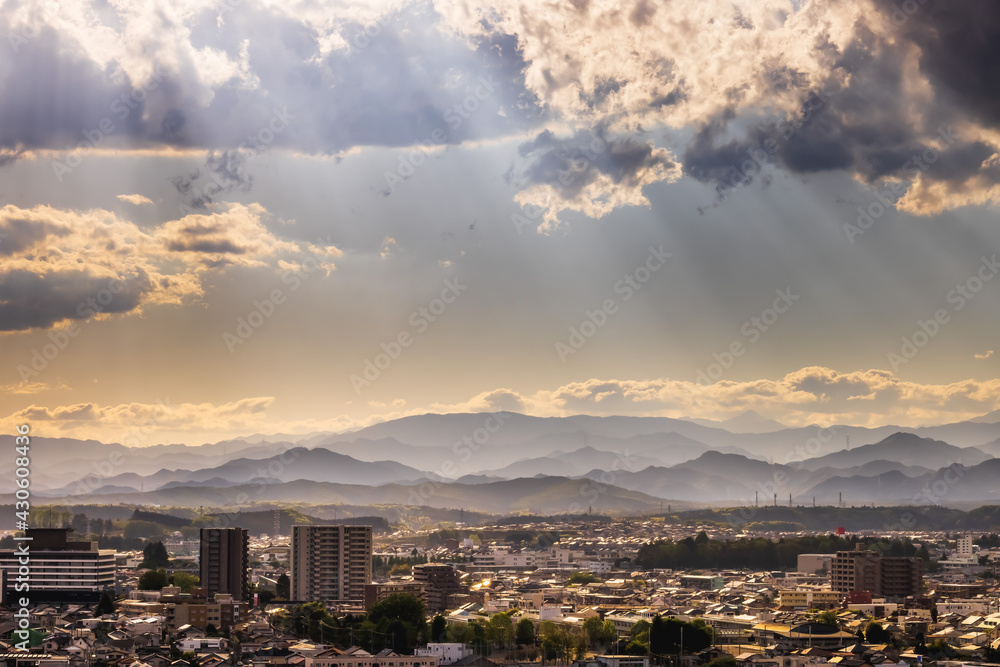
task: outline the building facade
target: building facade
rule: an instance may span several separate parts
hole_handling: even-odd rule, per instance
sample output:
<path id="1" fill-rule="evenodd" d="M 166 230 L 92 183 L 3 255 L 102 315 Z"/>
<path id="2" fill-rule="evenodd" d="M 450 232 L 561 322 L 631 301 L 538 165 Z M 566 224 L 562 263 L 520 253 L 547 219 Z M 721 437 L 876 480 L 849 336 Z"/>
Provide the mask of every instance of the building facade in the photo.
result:
<path id="1" fill-rule="evenodd" d="M 922 587 L 922 564 L 919 559 L 910 557 L 882 557 L 877 553 L 866 550 L 861 544 L 853 551 L 838 551 L 831 564 L 831 589 L 846 593 L 866 591 L 876 596 L 899 598 L 920 594 Z"/>
<path id="2" fill-rule="evenodd" d="M 292 531 L 291 576 L 291 599 L 298 601 L 360 601 L 364 599 L 364 586 L 372 581 L 372 527 L 352 525 L 294 525 Z"/>
<path id="3" fill-rule="evenodd" d="M 831 609 L 841 606 L 843 594 L 837 591 L 817 590 L 780 590 L 778 602 L 779 607 L 793 609 Z"/>
<path id="4" fill-rule="evenodd" d="M 27 566 L 30 572 L 26 576 L 30 591 L 29 597 L 32 603 L 96 603 L 105 589 L 114 591 L 116 570 L 114 550 L 99 550 L 97 542 L 83 541 L 72 542 L 68 540 L 69 528 L 27 529 L 25 536 L 31 539 L 17 543 L 27 545 L 30 554 Z M 18 583 L 20 562 L 21 557 L 16 550 L 0 550 L 0 568 L 4 573 L 5 584 L 4 595 L 18 595 L 15 589 Z"/>
<path id="5" fill-rule="evenodd" d="M 206 594 L 210 597 L 218 593 L 229 594 L 235 601 L 247 601 L 249 597 L 249 544 L 248 531 L 241 528 L 201 528 L 200 533 L 200 586 L 206 589 Z"/>
<path id="6" fill-rule="evenodd" d="M 829 572 L 835 554 L 799 554 L 797 557 L 797 568 L 798 572 L 807 573 L 813 573 L 818 571 Z"/>
<path id="7" fill-rule="evenodd" d="M 391 595 L 399 593 L 409 593 L 415 595 L 421 599 L 425 599 L 424 586 L 416 582 L 404 581 L 402 582 L 372 583 L 366 584 L 363 588 L 363 601 L 366 609 L 370 609 L 373 605 Z"/>
<path id="8" fill-rule="evenodd" d="M 413 581 L 423 586 L 425 602 L 430 613 L 444 612 L 448 607 L 448 600 L 451 595 L 464 592 L 460 573 L 450 565 L 441 563 L 427 563 L 413 566 L 412 571 Z"/>

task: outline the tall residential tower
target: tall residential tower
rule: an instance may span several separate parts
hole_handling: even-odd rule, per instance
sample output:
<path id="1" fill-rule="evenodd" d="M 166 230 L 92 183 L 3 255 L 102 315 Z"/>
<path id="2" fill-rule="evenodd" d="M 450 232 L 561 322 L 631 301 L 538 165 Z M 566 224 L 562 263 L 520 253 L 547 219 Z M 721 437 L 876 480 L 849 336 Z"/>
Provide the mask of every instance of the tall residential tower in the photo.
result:
<path id="1" fill-rule="evenodd" d="M 218 593 L 230 594 L 235 601 L 245 602 L 249 601 L 249 549 L 248 530 L 240 528 L 202 528 L 200 532 L 200 567 L 201 587 L 205 588 L 209 598 Z"/>
<path id="2" fill-rule="evenodd" d="M 354 600 L 359 601 L 364 598 L 364 586 L 372 581 L 372 527 L 351 525 L 294 525 L 292 530 L 291 579 L 291 600 L 321 602 Z"/>

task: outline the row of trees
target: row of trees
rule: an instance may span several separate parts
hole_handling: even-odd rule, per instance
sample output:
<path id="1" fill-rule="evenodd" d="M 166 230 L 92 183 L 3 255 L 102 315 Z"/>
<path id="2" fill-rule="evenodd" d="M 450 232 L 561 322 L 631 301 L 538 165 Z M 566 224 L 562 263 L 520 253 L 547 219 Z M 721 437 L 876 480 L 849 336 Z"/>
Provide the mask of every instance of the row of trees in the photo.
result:
<path id="1" fill-rule="evenodd" d="M 410 654 L 416 646 L 428 642 L 428 629 L 426 621 L 426 608 L 422 600 L 414 595 L 401 593 L 390 595 L 377 603 L 364 615 L 347 615 L 339 618 L 332 616 L 321 602 L 311 602 L 293 606 L 284 614 L 276 617 L 276 623 L 279 629 L 322 643 L 334 643 L 345 646 L 357 645 L 370 652 L 377 652 L 387 647 L 401 654 Z"/>
<path id="2" fill-rule="evenodd" d="M 465 644 L 484 656 L 495 650 L 514 650 L 540 652 L 545 659 L 567 661 L 584 656 L 588 650 L 643 655 L 665 656 L 677 654 L 683 645 L 685 653 L 699 651 L 711 645 L 713 636 L 710 628 L 699 618 L 690 623 L 657 615 L 651 622 L 640 621 L 634 625 L 628 638 L 619 640 L 614 623 L 596 616 L 586 619 L 580 628 L 548 621 L 540 622 L 537 635 L 533 621 L 521 618 L 515 625 L 513 612 L 496 614 L 467 622 L 448 624 L 443 616 L 437 614 L 428 626 L 425 620 L 426 609 L 421 599 L 407 592 L 388 596 L 374 605 L 366 615 L 333 617 L 319 601 L 296 605 L 275 618 L 279 629 L 316 641 L 344 645 L 357 645 L 373 653 L 388 647 L 400 653 L 411 653 L 416 646 L 429 642 L 451 642 Z"/>
<path id="3" fill-rule="evenodd" d="M 157 569 L 151 569 L 141 575 L 138 582 L 138 586 L 139 590 L 159 590 L 168 585 L 180 587 L 181 592 L 188 593 L 194 588 L 198 587 L 200 583 L 200 578 L 192 574 L 185 572 L 177 572 L 169 575 L 164 568 Z"/>

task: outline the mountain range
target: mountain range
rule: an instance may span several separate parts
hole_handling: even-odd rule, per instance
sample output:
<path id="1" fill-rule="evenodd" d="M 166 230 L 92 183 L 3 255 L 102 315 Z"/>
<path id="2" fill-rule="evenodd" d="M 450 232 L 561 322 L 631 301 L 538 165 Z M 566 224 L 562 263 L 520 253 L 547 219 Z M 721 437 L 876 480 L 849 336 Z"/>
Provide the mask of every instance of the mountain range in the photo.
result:
<path id="1" fill-rule="evenodd" d="M 33 489 L 36 496 L 80 502 L 166 504 L 182 506 L 285 502 L 367 505 L 421 504 L 439 508 L 466 508 L 485 512 L 566 511 L 584 505 L 600 512 L 654 512 L 663 501 L 676 506 L 789 503 L 801 504 L 868 503 L 960 503 L 1000 501 L 1000 412 L 964 422 L 924 428 L 803 427 L 789 428 L 751 412 L 720 422 L 650 417 L 598 417 L 582 415 L 560 418 L 542 418 L 503 412 L 474 414 L 429 414 L 402 418 L 351 432 L 261 435 L 194 446 L 169 444 L 138 448 L 89 440 L 33 438 Z M 0 462 L 0 473 L 12 472 L 13 459 Z M 10 481 L 0 483 L 1 494 L 14 492 Z"/>

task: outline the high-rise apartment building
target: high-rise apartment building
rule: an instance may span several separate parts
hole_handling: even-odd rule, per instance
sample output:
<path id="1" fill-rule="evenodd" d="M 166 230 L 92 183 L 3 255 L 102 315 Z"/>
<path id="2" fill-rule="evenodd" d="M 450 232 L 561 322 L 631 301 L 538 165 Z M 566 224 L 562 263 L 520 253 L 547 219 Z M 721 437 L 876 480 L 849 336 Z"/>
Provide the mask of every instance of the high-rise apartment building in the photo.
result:
<path id="1" fill-rule="evenodd" d="M 67 539 L 71 528 L 29 528 L 24 532 L 28 540 L 17 544 L 27 544 L 30 552 L 26 566 L 30 572 L 26 577 L 32 603 L 96 603 L 107 588 L 114 592 L 116 570 L 114 550 L 100 550 L 97 542 L 85 541 L 72 542 Z M 24 566 L 25 557 L 18 554 L 16 550 L 0 551 L 0 567 L 6 574 L 7 593 L 17 595 L 14 591 L 19 575 L 19 567 Z"/>
<path id="2" fill-rule="evenodd" d="M 327 602 L 331 601 L 364 600 L 364 585 L 372 582 L 372 527 L 352 525 L 294 525 L 292 529 L 291 580 L 290 596 L 292 600 Z"/>
<path id="3" fill-rule="evenodd" d="M 217 593 L 230 594 L 235 601 L 244 602 L 249 601 L 249 548 L 248 531 L 241 528 L 202 528 L 200 532 L 200 567 L 201 587 L 206 589 L 206 593 L 210 598 Z"/>
<path id="4" fill-rule="evenodd" d="M 854 551 L 838 551 L 831 563 L 831 587 L 833 591 L 846 592 L 867 591 L 877 596 L 900 598 L 919 594 L 922 587 L 922 564 L 919 559 L 910 557 L 882 557 L 877 553 L 866 550 L 864 546 L 859 544 Z"/>
<path id="5" fill-rule="evenodd" d="M 922 562 L 919 558 L 907 557 L 885 557 L 880 560 L 880 579 L 877 594 L 889 598 L 901 598 L 920 595 L 923 586 L 922 569 Z"/>

